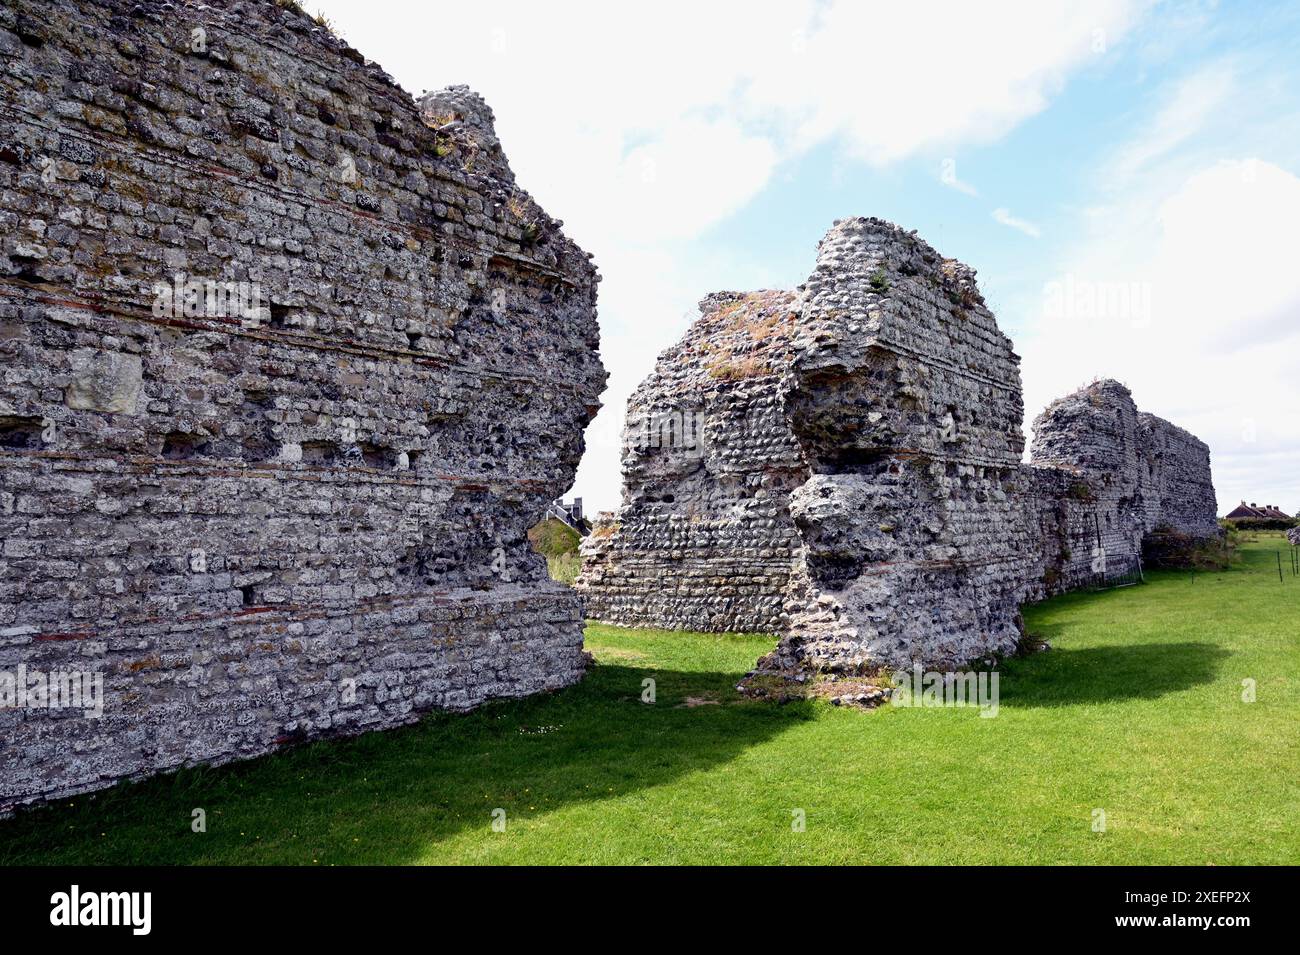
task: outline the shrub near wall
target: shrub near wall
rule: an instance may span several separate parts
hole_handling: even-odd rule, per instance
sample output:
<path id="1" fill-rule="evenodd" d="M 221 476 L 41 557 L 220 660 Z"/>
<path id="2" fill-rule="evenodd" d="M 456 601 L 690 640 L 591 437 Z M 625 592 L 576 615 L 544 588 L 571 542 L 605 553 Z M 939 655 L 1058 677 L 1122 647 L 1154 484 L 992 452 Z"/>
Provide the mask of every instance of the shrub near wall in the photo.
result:
<path id="1" fill-rule="evenodd" d="M 528 539 L 533 549 L 546 558 L 548 573 L 552 579 L 570 585 L 574 583 L 581 568 L 581 559 L 579 555 L 580 535 L 573 529 L 555 518 L 547 518 L 529 530 Z"/>
<path id="2" fill-rule="evenodd" d="M 1252 518 L 1240 518 L 1229 521 L 1238 529 L 1244 531 L 1279 530 L 1285 531 L 1297 527 L 1297 520 L 1291 519 Z"/>
<path id="3" fill-rule="evenodd" d="M 1163 568 L 1226 569 L 1231 562 L 1236 545 L 1235 534 L 1226 534 L 1221 538 L 1208 538 L 1180 532 L 1166 525 L 1160 525 L 1143 539 L 1142 558 L 1144 566 L 1148 568 Z"/>

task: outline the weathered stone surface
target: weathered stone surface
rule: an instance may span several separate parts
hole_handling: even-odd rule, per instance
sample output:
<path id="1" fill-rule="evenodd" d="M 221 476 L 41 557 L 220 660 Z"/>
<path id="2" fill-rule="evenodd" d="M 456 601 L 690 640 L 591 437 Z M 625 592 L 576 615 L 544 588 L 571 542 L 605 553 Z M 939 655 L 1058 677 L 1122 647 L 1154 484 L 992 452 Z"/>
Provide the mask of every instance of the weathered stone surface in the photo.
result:
<path id="1" fill-rule="evenodd" d="M 677 348 L 669 351 L 631 402 L 625 445 L 625 500 L 615 525 L 599 528 L 585 544 L 585 568 L 579 585 L 596 620 L 687 629 L 767 629 L 786 634 L 771 666 L 844 674 L 921 659 L 937 664 L 1008 648 L 1016 639 L 1018 577 L 1007 570 L 1024 562 L 1012 500 L 1022 446 L 1018 359 L 980 298 L 970 269 L 942 258 L 918 238 L 878 219 L 851 219 L 837 224 L 821 243 L 816 271 L 794 296 L 774 292 L 706 298 L 701 319 Z M 665 414 L 704 411 L 703 450 L 696 458 L 643 447 L 637 422 L 650 412 Z M 735 562 L 745 556 L 759 559 L 761 572 L 738 577 Z"/>
<path id="2" fill-rule="evenodd" d="M 525 531 L 572 479 L 605 377 L 598 358 L 594 266 L 513 180 L 482 100 L 461 86 L 414 102 L 379 69 L 304 16 L 266 1 L 206 5 L 58 0 L 0 8 L 0 624 L 0 672 L 84 669 L 104 677 L 103 718 L 38 708 L 0 710 L 0 809 L 186 764 L 250 757 L 286 742 L 402 724 L 433 708 L 459 709 L 573 683 L 583 672 L 580 599 L 549 579 Z M 420 114 L 449 119 L 433 131 Z"/>
<path id="3" fill-rule="evenodd" d="M 1140 413 L 1139 418 L 1139 442 L 1143 455 L 1142 472 L 1144 479 L 1142 487 L 1146 511 L 1146 530 L 1150 533 L 1166 528 L 1181 534 L 1197 537 L 1218 537 L 1222 533 L 1217 519 L 1218 505 L 1212 478 L 1209 446 L 1189 432 L 1155 415 Z"/>
<path id="4" fill-rule="evenodd" d="M 142 366 L 140 356 L 107 351 L 99 352 L 88 349 L 80 349 L 68 355 L 69 382 L 64 391 L 66 404 L 73 409 L 135 415 L 142 376 Z"/>
<path id="5" fill-rule="evenodd" d="M 1287 531 L 1287 538 L 1290 544 L 1300 547 L 1300 526 Z"/>
<path id="6" fill-rule="evenodd" d="M 661 355 L 654 372 L 630 398 L 624 437 L 624 501 L 616 526 L 600 522 L 583 543 L 584 571 L 578 583 L 592 618 L 623 625 L 723 631 L 772 631 L 781 625 L 784 596 L 798 539 L 789 513 L 788 494 L 808 477 L 807 467 L 784 413 L 779 381 L 789 370 L 793 324 L 791 292 L 759 292 L 750 294 L 718 293 L 701 302 L 701 317 L 678 345 Z"/>
<path id="7" fill-rule="evenodd" d="M 1037 550 L 1043 555 L 1041 591 L 1036 585 L 1037 574 L 1030 572 L 1026 596 L 1037 597 L 1090 585 L 1122 573 L 1136 574 L 1145 550 L 1150 560 L 1162 557 L 1161 537 L 1213 540 L 1220 537 L 1208 447 L 1186 431 L 1152 415 L 1138 412 L 1128 388 L 1114 380 L 1101 380 L 1052 403 L 1033 423 L 1035 437 L 1031 448 L 1029 516 L 1032 528 L 1041 536 Z"/>
<path id="8" fill-rule="evenodd" d="M 791 620 L 769 666 L 847 675 L 920 662 L 943 667 L 1013 647 L 1018 637 L 1018 579 L 1013 570 L 1023 559 L 1013 492 L 1023 445 L 1018 426 L 1023 414 L 1017 357 L 977 291 L 972 270 L 939 255 L 916 236 L 876 219 L 850 219 L 837 224 L 820 243 L 816 270 L 800 291 L 800 309 L 787 407 L 814 476 L 792 495 L 791 509 L 802 540 L 787 608 Z"/>
<path id="9" fill-rule="evenodd" d="M 1144 543 L 1163 530 L 1206 538 L 1218 535 L 1207 447 L 1190 434 L 1138 410 L 1123 385 L 1102 381 L 1056 402 L 1036 420 L 1032 464 L 1024 464 L 1019 360 L 979 293 L 972 270 L 940 255 L 915 236 L 874 218 L 837 222 L 819 246 L 817 269 L 797 293 L 720 294 L 702 302 L 700 319 L 634 394 L 624 438 L 624 504 L 584 542 L 584 571 L 578 583 L 594 619 L 621 624 L 702 630 L 769 630 L 783 635 L 761 670 L 848 677 L 920 663 L 941 669 L 1012 650 L 1020 637 L 1019 607 L 1024 601 L 1090 584 L 1135 567 Z M 701 415 L 700 447 L 649 441 L 665 422 L 695 412 Z"/>
<path id="10" fill-rule="evenodd" d="M 1139 414 L 1128 389 L 1116 381 L 1102 380 L 1053 402 L 1034 420 L 1030 473 L 1030 518 L 1042 536 L 1037 552 L 1043 556 L 1043 594 L 1061 593 L 1094 582 L 1103 571 L 1124 566 L 1134 569 L 1147 519 L 1142 491 L 1144 459 L 1138 441 Z"/>

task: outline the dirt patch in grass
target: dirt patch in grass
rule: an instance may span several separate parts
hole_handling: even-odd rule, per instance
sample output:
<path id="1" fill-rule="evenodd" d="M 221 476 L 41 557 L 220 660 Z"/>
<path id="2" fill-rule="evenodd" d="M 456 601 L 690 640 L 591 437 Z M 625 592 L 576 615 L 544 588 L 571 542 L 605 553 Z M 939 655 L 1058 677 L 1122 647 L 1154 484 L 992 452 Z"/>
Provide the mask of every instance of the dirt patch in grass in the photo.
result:
<path id="1" fill-rule="evenodd" d="M 866 709 L 873 709 L 889 701 L 892 686 L 887 674 L 880 674 L 857 677 L 808 677 L 803 674 L 790 674 L 763 672 L 750 672 L 735 687 L 745 698 L 781 703 L 821 698 L 837 706 L 853 706 Z"/>
<path id="2" fill-rule="evenodd" d="M 635 650 L 613 647 L 598 647 L 591 651 L 598 662 L 621 661 L 639 661 L 648 659 L 647 654 Z"/>
<path id="3" fill-rule="evenodd" d="M 694 708 L 702 706 L 720 705 L 720 701 L 710 694 L 699 696 L 687 696 L 682 704 L 679 704 L 679 708 Z"/>

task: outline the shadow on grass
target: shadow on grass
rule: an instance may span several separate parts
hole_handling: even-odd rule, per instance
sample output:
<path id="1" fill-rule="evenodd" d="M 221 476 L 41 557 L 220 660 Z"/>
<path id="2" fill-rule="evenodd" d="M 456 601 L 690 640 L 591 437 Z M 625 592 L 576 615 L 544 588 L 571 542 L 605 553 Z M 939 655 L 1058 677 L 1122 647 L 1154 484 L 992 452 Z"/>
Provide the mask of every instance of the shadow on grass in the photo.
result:
<path id="1" fill-rule="evenodd" d="M 746 702 L 733 690 L 739 673 L 683 672 L 600 664 L 576 687 L 530 699 L 490 703 L 469 714 L 432 714 L 414 726 L 306 746 L 226 767 L 190 769 L 28 811 L 0 823 L 0 864 L 397 863 L 413 861 L 435 843 L 471 827 L 490 833 L 493 809 L 505 808 L 510 826 L 575 802 L 617 797 L 732 760 L 747 748 L 811 717 L 810 704 L 769 705 Z M 641 703 L 643 678 L 656 678 L 657 703 Z M 199 807 L 206 812 L 207 832 L 191 832 L 192 812 Z M 681 706 L 686 696 L 717 699 L 720 705 Z"/>
<path id="2" fill-rule="evenodd" d="M 1007 707 L 1053 707 L 1154 698 L 1211 682 L 1216 678 L 1221 663 L 1232 654 L 1215 645 L 1202 642 L 1181 642 L 1097 647 L 1079 649 L 1054 649 L 1027 659 L 1006 661 L 1000 683 L 1000 705 Z M 1062 625 L 1037 626 L 1036 631 L 1053 640 Z"/>

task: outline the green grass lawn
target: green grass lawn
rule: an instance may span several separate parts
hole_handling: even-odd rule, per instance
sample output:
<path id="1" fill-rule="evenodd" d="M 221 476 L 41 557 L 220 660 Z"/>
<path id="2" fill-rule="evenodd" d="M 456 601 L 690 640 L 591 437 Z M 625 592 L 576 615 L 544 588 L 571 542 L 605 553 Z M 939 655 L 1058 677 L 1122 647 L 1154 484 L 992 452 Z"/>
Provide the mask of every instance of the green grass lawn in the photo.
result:
<path id="1" fill-rule="evenodd" d="M 732 686 L 774 640 L 757 636 L 681 634 L 590 626 L 586 637 L 599 662 L 581 685 L 543 698 L 492 704 L 466 716 L 434 715 L 409 728 L 316 745 L 225 768 L 191 770 L 25 813 L 0 824 L 0 863 L 856 863 L 1297 863 L 1300 847 L 1300 577 L 1278 581 L 1275 551 L 1286 546 L 1279 535 L 1245 545 L 1241 566 L 1222 573 L 1157 573 L 1146 586 L 1059 598 L 1026 610 L 1028 627 L 1052 642 L 1052 651 L 1003 664 L 999 715 L 981 719 L 975 709 L 883 709 L 868 713 L 809 702 L 780 705 L 742 700 Z M 191 833 L 191 812 L 206 809 L 207 833 Z M 640 702 L 645 678 L 656 679 L 657 702 Z M 1256 681 L 1257 702 L 1242 702 L 1244 679 Z M 506 810 L 505 832 L 492 831 L 492 811 Z M 1092 831 L 1095 809 L 1106 812 L 1106 832 Z M 804 811 L 806 830 L 791 830 L 795 809 Z"/>

